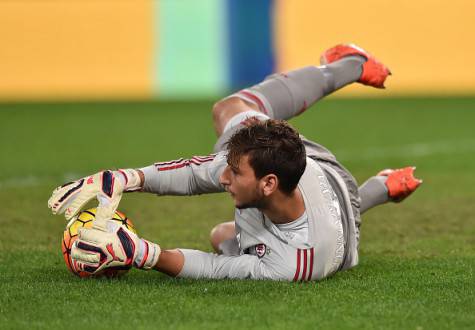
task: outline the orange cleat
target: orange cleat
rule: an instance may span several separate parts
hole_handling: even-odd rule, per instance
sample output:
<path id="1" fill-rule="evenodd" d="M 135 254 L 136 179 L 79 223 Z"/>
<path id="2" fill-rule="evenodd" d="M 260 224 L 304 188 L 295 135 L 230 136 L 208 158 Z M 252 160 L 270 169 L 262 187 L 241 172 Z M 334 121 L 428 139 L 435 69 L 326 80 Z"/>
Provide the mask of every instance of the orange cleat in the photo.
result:
<path id="1" fill-rule="evenodd" d="M 363 70 L 361 76 L 358 81 L 359 82 L 365 85 L 372 86 L 378 88 L 385 88 L 384 83 L 388 75 L 391 75 L 390 70 L 373 56 L 361 48 L 353 44 L 340 44 L 325 51 L 320 58 L 320 62 L 322 65 L 334 62 L 344 57 L 358 55 L 368 59 L 363 65 Z"/>
<path id="2" fill-rule="evenodd" d="M 414 172 L 416 168 L 411 166 L 400 169 L 386 169 L 381 171 L 376 175 L 381 176 L 386 176 L 387 178 L 385 185 L 388 189 L 388 194 L 391 201 L 396 202 L 400 202 L 410 195 L 413 192 L 421 185 L 423 181 L 414 177 Z"/>

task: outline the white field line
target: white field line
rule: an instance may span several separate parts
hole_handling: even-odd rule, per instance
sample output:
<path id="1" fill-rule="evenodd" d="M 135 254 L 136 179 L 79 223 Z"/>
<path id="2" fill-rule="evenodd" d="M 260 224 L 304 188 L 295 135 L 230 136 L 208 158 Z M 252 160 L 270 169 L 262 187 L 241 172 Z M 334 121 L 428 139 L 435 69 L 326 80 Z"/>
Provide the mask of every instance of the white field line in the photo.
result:
<path id="1" fill-rule="evenodd" d="M 428 143 L 420 143 L 388 147 L 371 147 L 359 150 L 337 149 L 333 151 L 340 161 L 371 160 L 389 158 L 419 158 L 436 155 L 451 155 L 475 152 L 475 140 L 454 140 L 452 141 L 436 141 Z"/>
<path id="2" fill-rule="evenodd" d="M 389 147 L 370 147 L 358 150 L 348 149 L 336 149 L 334 152 L 339 160 L 344 161 L 357 161 L 372 160 L 388 158 L 419 158 L 436 155 L 454 155 L 475 152 L 475 140 L 455 140 L 451 141 L 438 141 L 427 143 L 420 143 Z M 31 187 L 52 182 L 52 177 L 28 175 L 26 176 L 8 178 L 0 181 L 0 190 L 5 190 L 11 188 Z M 62 179 L 57 181 L 57 185 L 83 177 L 85 174 L 70 172 L 62 174 Z"/>
<path id="3" fill-rule="evenodd" d="M 27 175 L 28 176 L 17 177 L 13 177 L 2 180 L 0 180 L 0 190 L 6 190 L 12 188 L 22 188 L 38 186 L 42 184 L 48 183 L 52 183 L 52 177 L 45 176 L 41 176 Z M 67 172 L 62 175 L 56 186 L 53 187 L 53 189 L 57 186 L 70 181 L 75 180 L 84 176 L 84 174 L 75 173 L 71 172 Z M 56 178 L 53 179 L 56 180 Z"/>

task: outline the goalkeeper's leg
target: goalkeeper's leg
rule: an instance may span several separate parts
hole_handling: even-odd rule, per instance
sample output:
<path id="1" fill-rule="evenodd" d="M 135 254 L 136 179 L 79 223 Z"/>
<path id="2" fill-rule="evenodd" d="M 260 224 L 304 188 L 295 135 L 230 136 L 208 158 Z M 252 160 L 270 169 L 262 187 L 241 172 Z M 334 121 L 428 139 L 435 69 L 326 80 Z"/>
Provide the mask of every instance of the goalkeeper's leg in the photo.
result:
<path id="1" fill-rule="evenodd" d="M 414 173 L 415 167 L 404 167 L 406 168 L 391 170 L 384 170 L 369 179 L 358 188 L 361 201 L 360 210 L 361 214 L 376 206 L 390 201 L 395 202 L 400 202 L 406 198 L 411 194 L 422 184 L 422 180 L 414 177 Z"/>
<path id="2" fill-rule="evenodd" d="M 356 82 L 378 88 L 384 88 L 384 83 L 390 72 L 388 68 L 365 50 L 351 44 L 349 45 L 338 45 L 327 50 L 321 55 L 321 66 L 310 66 L 284 73 L 272 75 L 259 84 L 238 92 L 217 103 L 213 110 L 213 114 L 215 129 L 218 136 L 222 134 L 229 120 L 238 113 L 253 110 L 262 113 L 271 118 L 287 120 L 301 113 L 323 97 L 351 83 Z"/>
<path id="3" fill-rule="evenodd" d="M 276 74 L 269 77 L 261 83 L 238 92 L 216 103 L 212 109 L 214 127 L 218 140 L 214 147 L 215 152 L 223 150 L 228 139 L 239 127 L 251 120 L 281 119 L 286 120 L 298 115 L 325 96 L 348 84 L 359 80 L 366 58 L 356 55 L 342 58 L 330 64 L 318 67 L 314 66 L 306 67 L 283 74 Z"/>
<path id="4" fill-rule="evenodd" d="M 238 92 L 216 103 L 213 108 L 213 120 L 216 133 L 220 137 L 230 119 L 240 113 L 252 110 L 274 119 L 282 119 L 287 120 L 303 112 L 320 99 L 350 83 L 358 81 L 362 73 L 362 66 L 367 60 L 360 56 L 348 56 L 327 65 L 319 66 L 309 66 L 282 74 L 274 74 L 259 84 Z"/>
<path id="5" fill-rule="evenodd" d="M 239 244 L 236 237 L 235 223 L 233 220 L 228 222 L 220 223 L 213 228 L 210 233 L 210 242 L 215 252 L 219 254 L 230 255 L 240 255 Z"/>

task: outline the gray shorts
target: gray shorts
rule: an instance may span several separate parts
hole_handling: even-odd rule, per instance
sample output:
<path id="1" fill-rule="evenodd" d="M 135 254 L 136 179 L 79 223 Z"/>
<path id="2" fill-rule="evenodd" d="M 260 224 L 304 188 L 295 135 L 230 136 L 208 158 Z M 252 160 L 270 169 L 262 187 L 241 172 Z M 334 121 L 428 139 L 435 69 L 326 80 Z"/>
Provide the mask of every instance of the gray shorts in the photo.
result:
<path id="1" fill-rule="evenodd" d="M 355 179 L 352 175 L 336 158 L 327 148 L 300 135 L 306 150 L 307 156 L 319 163 L 324 163 L 336 171 L 341 177 L 345 183 L 349 194 L 353 216 L 342 214 L 343 218 L 343 222 L 344 232 L 348 233 L 346 229 L 348 219 L 354 219 L 356 232 L 356 237 L 357 245 L 359 242 L 359 228 L 361 224 L 360 209 L 360 199 L 358 189 L 358 185 Z M 238 123 L 246 116 L 243 114 L 231 119 L 230 121 L 236 121 L 230 125 L 226 125 L 229 127 L 218 139 L 214 147 L 214 152 L 218 152 L 226 149 L 226 144 L 230 137 L 237 131 L 246 125 Z M 341 203 L 343 202 L 342 194 L 339 190 L 338 185 L 332 183 L 331 176 L 327 175 L 330 183 L 334 189 Z M 259 120 L 266 120 L 265 115 L 258 117 Z"/>

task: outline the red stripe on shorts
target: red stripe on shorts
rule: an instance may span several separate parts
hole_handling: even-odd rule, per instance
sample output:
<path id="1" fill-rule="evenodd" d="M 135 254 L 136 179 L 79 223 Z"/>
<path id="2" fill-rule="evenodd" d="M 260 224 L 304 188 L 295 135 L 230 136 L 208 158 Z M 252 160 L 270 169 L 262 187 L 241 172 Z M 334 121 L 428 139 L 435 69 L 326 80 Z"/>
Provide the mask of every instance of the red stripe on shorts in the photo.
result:
<path id="1" fill-rule="evenodd" d="M 301 280 L 305 280 L 306 276 L 307 268 L 307 254 L 308 250 L 306 248 L 304 251 L 303 258 L 304 256 L 303 266 L 303 270 Z"/>
<path id="2" fill-rule="evenodd" d="M 297 249 L 297 265 L 296 272 L 294 276 L 293 281 L 297 281 L 299 277 L 300 273 L 300 263 L 301 249 Z"/>
<path id="3" fill-rule="evenodd" d="M 268 112 L 264 104 L 260 98 L 253 94 L 247 91 L 243 90 L 238 93 L 240 93 L 254 101 L 259 107 L 261 111 L 268 115 Z"/>
<path id="4" fill-rule="evenodd" d="M 310 281 L 312 278 L 313 267 L 314 257 L 314 248 L 311 248 L 310 251 L 310 263 L 309 267 L 310 267 L 308 276 L 307 280 Z"/>

